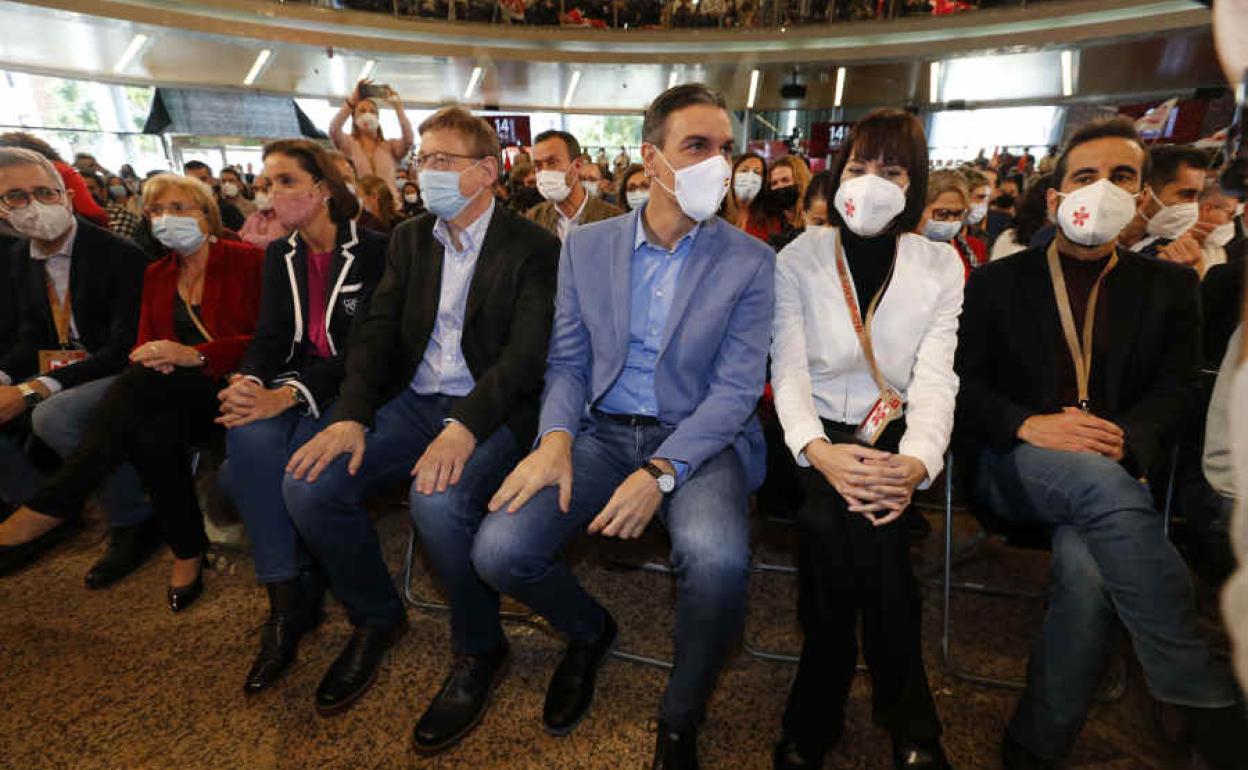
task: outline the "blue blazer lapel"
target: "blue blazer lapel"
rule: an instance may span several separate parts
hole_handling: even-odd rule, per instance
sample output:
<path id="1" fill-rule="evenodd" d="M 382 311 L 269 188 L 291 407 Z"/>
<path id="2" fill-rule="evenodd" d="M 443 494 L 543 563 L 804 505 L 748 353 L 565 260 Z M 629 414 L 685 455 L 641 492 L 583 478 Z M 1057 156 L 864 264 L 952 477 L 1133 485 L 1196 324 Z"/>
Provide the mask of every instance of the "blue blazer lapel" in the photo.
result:
<path id="1" fill-rule="evenodd" d="M 617 350 L 621 355 L 621 366 L 626 354 L 629 338 L 629 327 L 631 311 L 631 264 L 634 251 L 635 236 L 640 210 L 635 210 L 627 219 L 626 227 L 615 230 L 615 242 L 611 247 L 610 283 L 608 290 L 616 335 Z"/>
<path id="2" fill-rule="evenodd" d="M 728 226 L 718 217 L 714 217 L 701 226 L 701 230 L 696 234 L 692 246 L 680 273 L 672 305 L 667 320 L 660 346 L 659 357 L 663 356 L 679 324 L 682 320 L 697 290 L 713 263 L 720 239 L 720 228 Z"/>

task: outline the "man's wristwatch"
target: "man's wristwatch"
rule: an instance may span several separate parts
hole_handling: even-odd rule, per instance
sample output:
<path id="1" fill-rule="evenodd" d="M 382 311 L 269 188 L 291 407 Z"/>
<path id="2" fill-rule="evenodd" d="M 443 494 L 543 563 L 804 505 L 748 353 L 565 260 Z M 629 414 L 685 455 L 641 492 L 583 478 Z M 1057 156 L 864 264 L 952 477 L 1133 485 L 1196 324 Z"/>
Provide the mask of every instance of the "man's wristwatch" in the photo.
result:
<path id="1" fill-rule="evenodd" d="M 676 479 L 674 475 L 666 472 L 652 462 L 647 462 L 643 467 L 644 470 L 656 479 L 660 492 L 666 495 L 674 491 L 676 487 Z"/>
<path id="2" fill-rule="evenodd" d="M 283 384 L 290 392 L 296 406 L 303 408 L 308 407 L 308 400 L 303 391 L 292 382 L 287 382 Z"/>
<path id="3" fill-rule="evenodd" d="M 22 383 L 17 386 L 27 409 L 32 409 L 42 401 L 43 397 L 40 391 L 28 383 Z"/>

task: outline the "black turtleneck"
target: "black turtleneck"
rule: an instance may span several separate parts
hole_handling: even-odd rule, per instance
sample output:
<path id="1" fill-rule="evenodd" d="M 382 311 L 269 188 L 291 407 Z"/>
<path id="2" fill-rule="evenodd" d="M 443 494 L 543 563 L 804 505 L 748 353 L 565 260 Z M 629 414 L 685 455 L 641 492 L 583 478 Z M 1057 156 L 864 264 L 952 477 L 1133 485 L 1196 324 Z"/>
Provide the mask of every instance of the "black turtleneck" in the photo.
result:
<path id="1" fill-rule="evenodd" d="M 860 312 L 864 318 L 871 301 L 886 280 L 896 254 L 897 242 L 897 235 L 881 235 L 870 238 L 863 238 L 854 233 L 847 227 L 841 227 L 840 232 L 847 262 L 857 295 Z"/>

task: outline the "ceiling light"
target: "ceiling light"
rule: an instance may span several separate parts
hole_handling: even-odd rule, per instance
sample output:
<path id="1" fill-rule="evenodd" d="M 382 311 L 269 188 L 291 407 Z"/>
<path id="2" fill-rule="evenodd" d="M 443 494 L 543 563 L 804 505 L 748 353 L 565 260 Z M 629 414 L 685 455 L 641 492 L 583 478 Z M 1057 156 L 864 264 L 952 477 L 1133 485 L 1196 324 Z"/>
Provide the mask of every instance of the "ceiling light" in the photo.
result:
<path id="1" fill-rule="evenodd" d="M 1073 62 L 1074 52 L 1070 50 L 1063 50 L 1061 53 L 1061 58 L 1062 92 L 1064 97 L 1071 97 L 1074 93 Z"/>
<path id="2" fill-rule="evenodd" d="M 674 69 L 669 75 L 667 86 L 668 90 L 672 88 L 677 84 L 678 74 Z"/>
<path id="3" fill-rule="evenodd" d="M 272 55 L 272 51 L 268 49 L 261 50 L 247 75 L 243 81 L 243 85 L 248 86 L 252 85 L 257 79 Z"/>
<path id="4" fill-rule="evenodd" d="M 364 65 L 359 75 L 358 80 L 368 80 L 374 73 L 376 66 L 376 61 L 369 59 Z"/>
<path id="5" fill-rule="evenodd" d="M 570 106 L 581 77 L 582 72 L 579 70 L 575 70 L 572 75 L 563 103 L 563 107 L 566 109 Z"/>
<path id="6" fill-rule="evenodd" d="M 940 100 L 940 85 L 941 63 L 938 61 L 933 61 L 930 66 L 929 99 L 930 103 L 938 103 Z"/>
<path id="7" fill-rule="evenodd" d="M 120 73 L 127 68 L 149 40 L 148 36 L 142 33 L 136 33 L 125 50 L 115 64 L 113 68 L 113 73 Z"/>
<path id="8" fill-rule="evenodd" d="M 754 108 L 758 87 L 762 72 L 758 69 L 753 69 L 751 74 L 746 108 L 750 110 Z"/>
<path id="9" fill-rule="evenodd" d="M 479 84 L 483 74 L 483 69 L 479 66 L 475 66 L 472 71 L 469 82 L 463 94 L 463 100 L 467 102 L 472 100 L 474 92 Z"/>
<path id="10" fill-rule="evenodd" d="M 834 103 L 834 107 L 839 108 L 842 106 L 844 87 L 846 76 L 846 67 L 838 67 L 836 77 Z"/>

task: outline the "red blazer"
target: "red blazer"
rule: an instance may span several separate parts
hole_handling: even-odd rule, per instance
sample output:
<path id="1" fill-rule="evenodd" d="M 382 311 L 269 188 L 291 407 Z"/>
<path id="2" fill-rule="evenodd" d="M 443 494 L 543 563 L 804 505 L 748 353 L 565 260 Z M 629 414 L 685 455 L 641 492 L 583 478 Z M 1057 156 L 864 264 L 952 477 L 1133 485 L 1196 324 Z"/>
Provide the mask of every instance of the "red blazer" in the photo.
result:
<path id="1" fill-rule="evenodd" d="M 235 241 L 215 240 L 210 246 L 203 287 L 200 316 L 214 340 L 194 347 L 207 358 L 206 373 L 215 379 L 220 379 L 236 369 L 254 334 L 260 307 L 264 251 L 253 245 Z M 177 340 L 173 311 L 177 293 L 178 265 L 176 256 L 171 254 L 148 266 L 145 277 L 136 347 L 155 340 Z"/>
<path id="2" fill-rule="evenodd" d="M 92 197 L 87 189 L 83 179 L 76 169 L 63 162 L 55 161 L 53 165 L 60 175 L 67 190 L 73 191 L 72 204 L 75 213 L 86 218 L 102 228 L 109 229 L 109 216 Z"/>

